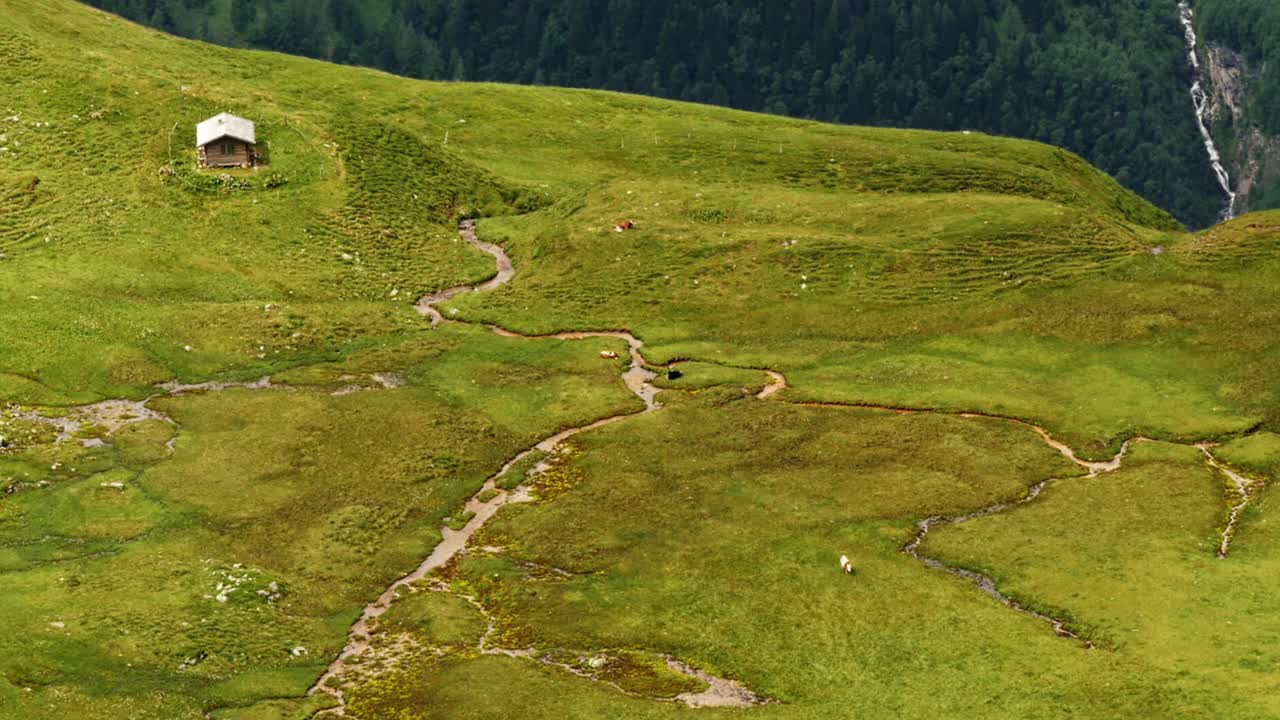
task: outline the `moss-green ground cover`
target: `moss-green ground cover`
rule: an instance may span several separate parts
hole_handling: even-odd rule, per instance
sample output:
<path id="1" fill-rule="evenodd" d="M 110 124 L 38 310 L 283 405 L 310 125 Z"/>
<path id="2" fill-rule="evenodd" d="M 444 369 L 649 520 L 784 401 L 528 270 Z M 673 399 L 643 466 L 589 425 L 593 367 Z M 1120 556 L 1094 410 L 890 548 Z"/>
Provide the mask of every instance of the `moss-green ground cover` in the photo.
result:
<path id="1" fill-rule="evenodd" d="M 708 667 L 743 679 L 781 704 L 748 711 L 761 717 L 820 718 L 841 716 L 1032 717 L 1266 717 L 1274 715 L 1274 620 L 1267 611 L 1274 556 L 1248 526 L 1231 561 L 1214 559 L 1215 533 L 1224 509 L 1222 483 L 1192 448 L 1139 444 L 1121 471 L 1086 480 L 1028 429 L 997 421 L 852 409 L 800 408 L 746 398 L 723 406 L 699 400 L 582 437 L 570 466 L 577 483 L 550 503 L 512 508 L 485 529 L 480 543 L 503 545 L 507 558 L 478 557 L 461 562 L 455 583 L 477 593 L 501 624 L 500 636 L 512 647 L 639 648 L 697 658 Z M 560 672 L 495 657 L 424 661 L 358 693 L 352 704 L 372 717 L 558 717 L 675 717 L 688 710 L 636 700 Z M 1018 510 L 935 531 L 923 550 L 993 574 L 1007 591 L 1077 621 L 1102 649 L 1092 650 L 1054 636 L 1045 624 L 1007 610 L 962 581 L 927 568 L 900 551 L 919 517 L 981 508 L 1049 477 L 1062 477 L 1036 502 Z M 523 569 L 529 560 L 574 572 L 574 577 L 548 578 Z M 850 554 L 857 572 L 848 577 L 835 566 L 840 553 Z"/>
<path id="2" fill-rule="evenodd" d="M 522 658 L 481 655 L 473 640 L 485 618 L 455 595 L 419 596 L 387 617 L 386 635 L 442 647 L 352 687 L 348 709 L 357 717 L 665 717 L 690 711 L 663 701 L 688 684 L 653 659 L 665 653 L 742 682 L 776 703 L 747 711 L 764 716 L 1277 717 L 1272 627 L 1263 606 L 1276 589 L 1267 490 L 1244 511 L 1230 558 L 1212 558 L 1228 504 L 1227 482 L 1186 445 L 1139 444 L 1121 472 L 1085 479 L 1025 425 L 946 414 L 971 411 L 1035 421 L 1088 457 L 1105 458 L 1135 434 L 1176 442 L 1219 440 L 1221 462 L 1267 482 L 1279 472 L 1278 214 L 1251 215 L 1194 237 L 1071 154 L 1006 138 L 836 127 L 606 93 L 422 82 L 270 54 L 225 50 L 168 38 L 63 0 L 0 1 L 0 489 L 0 689 L 0 717 L 303 718 L 328 701 L 302 697 L 342 646 L 359 609 L 428 554 L 445 522 L 462 525 L 461 505 L 504 461 L 557 431 L 643 408 L 618 380 L 622 341 L 499 338 L 483 322 L 528 334 L 625 328 L 644 340 L 651 366 L 680 360 L 681 379 L 659 379 L 666 408 L 575 437 L 570 452 L 531 456 L 502 481 L 509 488 L 545 459 L 552 469 L 531 479 L 539 503 L 503 509 L 478 542 L 500 551 L 463 555 L 445 574 L 492 613 L 503 648 L 611 655 L 595 682 Z M 1070 618 L 1106 649 L 1087 651 L 900 551 L 920 517 L 982 508 L 1058 476 L 1035 504 L 932 533 L 922 550 L 985 572 L 1027 604 Z M 263 172 L 201 172 L 192 167 L 192 125 L 223 109 L 255 118 L 272 160 Z M 162 382 L 255 381 L 269 375 L 274 386 L 154 398 L 147 407 L 166 415 L 116 430 L 86 426 L 64 443 L 47 421 L 102 399 L 153 397 Z M 445 316 L 471 322 L 430 330 L 411 305 L 421 294 L 490 277 L 493 260 L 460 241 L 455 222 L 468 215 L 515 260 L 513 284 L 443 303 Z M 790 387 L 765 402 L 750 397 L 768 382 L 764 368 L 785 372 Z M 925 414 L 787 404 L 808 401 L 942 410 Z M 846 551 L 859 570 L 848 578 L 835 565 Z"/>
<path id="3" fill-rule="evenodd" d="M 24 478 L 27 487 L 4 501 L 4 569 L 8 574 L 3 655 L 12 699 L 21 699 L 34 665 L 40 685 L 57 687 L 24 717 L 70 717 L 82 705 L 118 707 L 121 716 L 179 717 L 210 705 L 303 693 L 345 641 L 345 628 L 370 591 L 404 573 L 437 538 L 442 518 L 478 488 L 486 475 L 507 457 L 555 430 L 634 407 L 612 368 L 601 366 L 594 342 L 526 343 L 477 330 L 448 328 L 399 343 L 396 354 L 380 352 L 379 370 L 401 373 L 406 386 L 333 395 L 327 383 L 217 392 L 152 401 L 180 427 L 171 454 L 163 446 L 169 433 L 64 460 L 61 468 Z M 433 384 L 437 362 L 448 368 L 457 347 L 472 356 L 503 352 L 506 406 L 461 403 Z M 370 361 L 360 354 L 328 371 L 339 376 Z M 48 451 L 47 442 L 6 457 L 19 462 Z M 167 692 L 163 704 L 146 693 L 148 685 Z M 484 366 L 472 360 L 467 365 L 483 379 Z M 103 672 L 118 674 L 118 681 L 102 683 Z M 52 480 L 48 489 L 29 485 Z"/>

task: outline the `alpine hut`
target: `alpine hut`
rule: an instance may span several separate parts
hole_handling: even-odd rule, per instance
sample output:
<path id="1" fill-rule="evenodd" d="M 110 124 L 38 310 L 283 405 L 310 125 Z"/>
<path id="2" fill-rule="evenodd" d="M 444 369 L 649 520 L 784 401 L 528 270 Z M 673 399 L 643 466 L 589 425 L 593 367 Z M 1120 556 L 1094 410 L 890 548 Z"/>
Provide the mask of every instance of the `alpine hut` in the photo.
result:
<path id="1" fill-rule="evenodd" d="M 197 124 L 196 132 L 200 167 L 216 168 L 237 167 L 247 168 L 256 166 L 259 158 L 256 148 L 256 127 L 252 121 L 224 112 Z"/>

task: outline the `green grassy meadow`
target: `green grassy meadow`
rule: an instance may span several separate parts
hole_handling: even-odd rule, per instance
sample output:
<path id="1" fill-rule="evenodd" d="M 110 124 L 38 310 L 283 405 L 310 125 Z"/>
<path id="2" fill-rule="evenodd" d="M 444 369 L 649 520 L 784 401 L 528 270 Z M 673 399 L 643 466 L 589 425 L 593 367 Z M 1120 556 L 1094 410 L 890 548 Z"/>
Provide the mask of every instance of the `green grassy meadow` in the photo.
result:
<path id="1" fill-rule="evenodd" d="M 577 486 L 548 503 L 514 508 L 485 529 L 479 544 L 502 545 L 507 557 L 468 557 L 455 571 L 461 585 L 482 599 L 511 647 L 564 647 L 593 653 L 626 647 L 674 652 L 751 683 L 779 703 L 749 711 L 762 717 L 815 718 L 846 716 L 1016 717 L 1266 717 L 1274 714 L 1274 625 L 1266 609 L 1273 559 L 1251 519 L 1233 561 L 1216 561 L 1212 551 L 1223 489 L 1190 448 L 1142 444 L 1133 450 L 1132 467 L 1093 479 L 1082 478 L 1030 430 L 995 421 L 836 408 L 798 408 L 747 398 L 723 405 L 701 399 L 583 437 L 569 466 Z M 582 717 L 683 717 L 688 710 L 628 698 L 569 676 L 502 659 L 454 654 L 420 661 L 357 695 L 352 705 L 372 717 Z M 1045 477 L 1061 477 L 1037 504 L 937 531 L 924 550 L 992 573 L 1007 590 L 1047 610 L 1066 612 L 1102 647 L 1093 651 L 1055 636 L 1043 623 L 1009 611 L 962 581 L 929 569 L 900 551 L 921 515 L 958 513 L 1016 495 Z M 548 578 L 523 567 L 528 561 L 566 569 L 574 577 Z M 839 573 L 835 560 L 843 551 L 855 561 L 855 575 Z M 656 458 L 646 450 L 656 444 L 673 449 Z M 726 435 L 724 423 L 744 431 Z"/>
<path id="2" fill-rule="evenodd" d="M 1196 235 L 1066 151 L 1009 138 L 834 126 L 603 92 L 417 81 L 269 53 L 222 49 L 168 37 L 66 0 L 0 0 L 0 458 L 0 718 L 301 720 L 335 702 L 307 691 L 341 650 L 361 609 L 467 520 L 462 507 L 505 462 L 555 433 L 616 415 L 638 413 L 522 461 L 499 486 L 533 485 L 534 502 L 503 508 L 455 560 L 387 612 L 346 695 L 346 715 L 364 720 L 481 718 L 854 717 L 1280 718 L 1274 494 L 1264 486 L 1280 476 L 1280 212 L 1249 215 Z M 932 530 L 921 552 L 985 574 L 1025 605 L 1069 621 L 1098 646 L 1092 651 L 902 552 L 922 517 L 962 514 L 1018 497 L 1052 477 L 1041 496 L 1024 507 Z M 268 169 L 225 173 L 194 168 L 194 124 L 224 109 L 253 118 L 271 156 Z M 684 373 L 659 379 L 661 409 L 651 413 L 619 380 L 627 345 L 611 337 L 569 341 L 497 336 L 486 323 L 528 335 L 625 329 L 643 340 L 645 361 Z M 447 323 L 434 330 L 413 306 L 423 294 L 492 277 L 494 261 L 459 239 L 463 217 L 514 259 L 513 283 L 441 304 Z M 663 665 L 666 655 L 743 684 L 771 702 L 751 709 L 689 709 L 671 699 L 702 686 Z M 1258 481 L 1227 559 L 1214 558 L 1233 490 L 1191 444 L 1208 442 L 1220 462 Z M 104 400 L 144 401 L 156 418 L 130 417 L 117 429 L 89 421 L 62 440 L 56 422 Z M 1085 458 L 1103 460 L 1140 435 L 1119 470 L 1089 478 L 1016 419 L 1039 425 Z M 271 386 L 164 394 L 162 383 L 248 383 L 270 376 Z M 761 401 L 767 370 L 785 373 L 789 387 Z"/>

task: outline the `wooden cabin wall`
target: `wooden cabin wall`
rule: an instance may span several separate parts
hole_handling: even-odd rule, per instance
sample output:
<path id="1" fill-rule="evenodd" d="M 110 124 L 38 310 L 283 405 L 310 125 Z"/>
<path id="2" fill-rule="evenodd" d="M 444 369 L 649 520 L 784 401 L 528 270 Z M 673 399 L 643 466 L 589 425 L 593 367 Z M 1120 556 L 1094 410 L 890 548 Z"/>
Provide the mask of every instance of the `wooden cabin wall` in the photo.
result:
<path id="1" fill-rule="evenodd" d="M 247 143 L 236 141 L 231 142 L 232 152 L 228 154 L 223 152 L 223 141 L 216 141 L 204 146 L 204 166 L 209 167 L 239 167 L 252 165 L 252 149 Z"/>

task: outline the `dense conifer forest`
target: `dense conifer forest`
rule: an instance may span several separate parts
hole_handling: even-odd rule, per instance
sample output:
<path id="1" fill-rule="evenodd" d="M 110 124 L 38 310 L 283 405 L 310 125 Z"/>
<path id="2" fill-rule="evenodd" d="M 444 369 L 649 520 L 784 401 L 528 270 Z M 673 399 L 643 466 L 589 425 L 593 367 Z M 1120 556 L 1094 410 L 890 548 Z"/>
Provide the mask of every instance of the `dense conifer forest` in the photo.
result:
<path id="1" fill-rule="evenodd" d="M 170 32 L 227 45 L 272 49 L 423 78 L 507 82 L 610 89 L 842 123 L 934 129 L 972 129 L 1044 141 L 1072 149 L 1193 227 L 1211 225 L 1223 205 L 1196 131 L 1187 90 L 1187 71 L 1175 4 L 1169 0 L 800 0 L 784 3 L 767 0 L 525 0 L 91 0 L 91 4 Z M 1261 54 L 1272 37 L 1254 17 L 1277 15 L 1267 0 L 1254 0 L 1245 14 L 1220 9 L 1240 0 L 1204 0 L 1214 31 L 1238 37 L 1246 50 Z M 1280 102 L 1280 88 L 1266 88 L 1270 101 Z"/>

